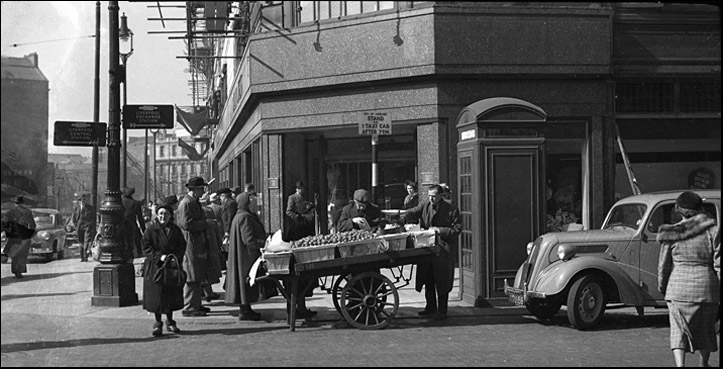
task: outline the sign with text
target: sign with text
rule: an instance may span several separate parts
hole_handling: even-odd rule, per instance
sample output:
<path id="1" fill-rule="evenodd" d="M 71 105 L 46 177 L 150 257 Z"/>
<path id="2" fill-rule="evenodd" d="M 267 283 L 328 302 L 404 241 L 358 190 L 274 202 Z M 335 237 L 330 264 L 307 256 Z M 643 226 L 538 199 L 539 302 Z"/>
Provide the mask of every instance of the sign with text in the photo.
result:
<path id="1" fill-rule="evenodd" d="M 365 112 L 360 114 L 359 129 L 359 135 L 392 135 L 392 127 L 391 120 L 386 112 Z"/>
<path id="2" fill-rule="evenodd" d="M 174 109 L 173 105 L 124 105 L 123 110 L 123 128 L 128 129 L 156 129 L 173 128 L 174 124 Z"/>
<path id="3" fill-rule="evenodd" d="M 99 147 L 106 147 L 106 137 L 107 123 L 60 121 L 54 122 L 54 146 L 93 146 L 97 143 Z"/>

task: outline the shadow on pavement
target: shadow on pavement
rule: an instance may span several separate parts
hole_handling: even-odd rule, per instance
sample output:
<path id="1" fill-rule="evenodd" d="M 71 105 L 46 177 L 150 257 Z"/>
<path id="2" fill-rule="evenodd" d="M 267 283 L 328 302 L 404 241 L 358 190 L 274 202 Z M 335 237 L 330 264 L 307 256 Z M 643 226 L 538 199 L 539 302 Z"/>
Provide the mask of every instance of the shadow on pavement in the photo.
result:
<path id="1" fill-rule="evenodd" d="M 80 347 L 98 345 L 134 343 L 154 341 L 160 338 L 152 337 L 138 338 L 112 338 L 108 339 L 96 338 L 62 341 L 50 341 L 26 343 L 4 344 L 0 346 L 0 349 L 3 354 L 16 352 L 49 349 L 63 348 Z"/>
<path id="2" fill-rule="evenodd" d="M 641 317 L 634 314 L 614 314 L 606 313 L 599 326 L 593 329 L 589 330 L 590 332 L 601 331 L 605 331 L 626 330 L 644 328 L 665 328 L 669 327 L 669 319 L 667 314 L 648 315 Z M 530 316 L 531 320 L 547 326 L 569 327 L 571 329 L 575 329 L 569 322 L 567 316 L 559 314 L 552 319 L 547 321 L 542 321 Z"/>
<path id="3" fill-rule="evenodd" d="M 87 291 L 83 291 L 64 293 L 56 293 L 40 294 L 34 293 L 36 294 L 16 295 L 4 295 L 0 297 L 0 300 L 4 301 L 23 298 L 37 298 L 57 296 L 65 296 L 74 295 L 82 293 L 87 293 L 92 291 L 89 290 Z"/>
<path id="4" fill-rule="evenodd" d="M 38 280 L 42 280 L 60 277 L 76 274 L 93 273 L 93 271 L 78 271 L 76 272 L 58 273 L 36 274 L 24 274 L 22 278 L 16 278 L 13 276 L 5 277 L 0 280 L 0 286 L 4 286 L 15 283 L 19 283 Z"/>
<path id="5" fill-rule="evenodd" d="M 286 330 L 290 329 L 286 326 L 282 326 L 276 325 L 277 326 L 265 327 L 232 328 L 207 329 L 203 329 L 195 331 L 188 330 L 184 330 L 179 334 L 182 336 L 194 336 L 214 334 L 235 335 L 261 333 L 279 330 Z M 178 327 L 181 327 L 180 322 Z"/>

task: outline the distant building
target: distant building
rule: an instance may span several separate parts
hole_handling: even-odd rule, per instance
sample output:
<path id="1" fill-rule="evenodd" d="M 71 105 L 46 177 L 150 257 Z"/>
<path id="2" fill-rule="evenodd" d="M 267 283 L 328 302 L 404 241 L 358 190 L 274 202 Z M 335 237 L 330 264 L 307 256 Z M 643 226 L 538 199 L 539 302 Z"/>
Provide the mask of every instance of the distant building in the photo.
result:
<path id="1" fill-rule="evenodd" d="M 2 56 L 1 70 L 2 74 L 1 136 L 2 160 L 2 203 L 17 195 L 24 195 L 34 204 L 45 204 L 52 189 L 48 177 L 52 175 L 52 166 L 48 166 L 48 154 L 47 150 L 48 128 L 49 81 L 39 68 L 37 54 L 33 53 L 21 58 Z"/>

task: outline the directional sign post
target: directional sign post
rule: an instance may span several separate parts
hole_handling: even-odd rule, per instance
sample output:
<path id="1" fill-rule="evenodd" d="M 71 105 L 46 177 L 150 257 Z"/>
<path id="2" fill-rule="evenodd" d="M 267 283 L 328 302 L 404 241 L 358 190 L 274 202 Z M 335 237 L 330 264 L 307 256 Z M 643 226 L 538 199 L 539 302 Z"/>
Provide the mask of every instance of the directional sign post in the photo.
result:
<path id="1" fill-rule="evenodd" d="M 392 135 L 392 127 L 391 120 L 386 112 L 364 112 L 360 114 L 359 123 L 359 135 L 371 135 L 372 154 L 371 183 L 372 201 L 376 201 L 376 197 L 378 184 L 378 160 L 377 147 L 379 139 L 379 135 Z"/>
<path id="2" fill-rule="evenodd" d="M 54 122 L 54 146 L 93 146 L 96 144 L 100 147 L 106 147 L 106 137 L 107 123 L 60 121 Z"/>
<path id="3" fill-rule="evenodd" d="M 128 129 L 171 129 L 174 125 L 174 109 L 173 105 L 124 105 L 123 110 L 123 128 Z"/>

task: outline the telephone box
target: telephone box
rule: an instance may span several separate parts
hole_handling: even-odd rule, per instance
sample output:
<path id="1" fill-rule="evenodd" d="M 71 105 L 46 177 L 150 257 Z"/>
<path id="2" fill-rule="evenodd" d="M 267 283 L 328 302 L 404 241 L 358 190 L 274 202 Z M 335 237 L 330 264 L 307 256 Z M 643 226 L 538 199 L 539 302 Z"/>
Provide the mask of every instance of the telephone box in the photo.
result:
<path id="1" fill-rule="evenodd" d="M 462 110 L 457 121 L 458 137 L 457 153 L 458 167 L 458 201 L 463 228 L 459 243 L 460 277 L 460 292 L 463 300 L 479 307 L 491 305 L 489 299 L 504 298 L 503 287 L 504 279 L 514 279 L 517 270 L 526 257 L 526 244 L 540 234 L 545 221 L 545 138 L 538 128 L 546 122 L 548 116 L 542 109 L 528 102 L 514 98 L 501 97 L 482 100 L 469 105 Z"/>

